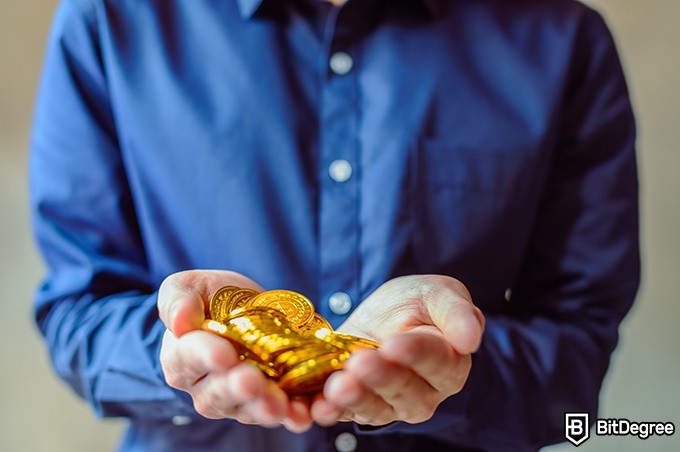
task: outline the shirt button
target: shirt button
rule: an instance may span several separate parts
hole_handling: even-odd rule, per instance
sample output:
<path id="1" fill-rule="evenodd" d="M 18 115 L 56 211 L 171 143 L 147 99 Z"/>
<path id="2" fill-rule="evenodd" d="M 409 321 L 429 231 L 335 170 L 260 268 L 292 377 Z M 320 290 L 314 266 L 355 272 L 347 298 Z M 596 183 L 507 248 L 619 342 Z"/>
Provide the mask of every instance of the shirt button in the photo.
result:
<path id="1" fill-rule="evenodd" d="M 338 75 L 344 75 L 350 72 L 353 66 L 353 61 L 352 57 L 348 54 L 344 52 L 336 52 L 331 56 L 329 64 L 332 72 Z"/>
<path id="2" fill-rule="evenodd" d="M 192 422 L 191 418 L 187 416 L 179 415 L 177 415 L 172 417 L 172 423 L 176 426 L 185 426 L 191 424 Z"/>
<path id="3" fill-rule="evenodd" d="M 328 171 L 331 178 L 335 181 L 339 183 L 345 182 L 352 176 L 353 170 L 352 166 L 348 160 L 342 159 L 337 159 L 332 162 L 329 166 Z"/>
<path id="4" fill-rule="evenodd" d="M 331 311 L 338 315 L 342 315 L 347 314 L 350 310 L 352 306 L 352 302 L 351 298 L 347 293 L 339 291 L 332 294 L 329 298 L 328 303 Z"/>
<path id="5" fill-rule="evenodd" d="M 354 452 L 357 448 L 358 442 L 356 436 L 348 432 L 344 432 L 339 434 L 336 438 L 334 443 L 335 447 L 338 452 Z"/>

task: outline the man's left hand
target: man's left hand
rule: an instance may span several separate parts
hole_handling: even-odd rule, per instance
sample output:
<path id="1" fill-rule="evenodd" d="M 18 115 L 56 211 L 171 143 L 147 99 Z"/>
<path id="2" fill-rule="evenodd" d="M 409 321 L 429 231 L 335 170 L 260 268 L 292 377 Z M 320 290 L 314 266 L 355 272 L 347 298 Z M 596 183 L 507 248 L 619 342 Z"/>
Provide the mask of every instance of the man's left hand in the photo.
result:
<path id="1" fill-rule="evenodd" d="M 469 292 L 461 282 L 453 278 L 435 275 L 417 275 L 393 279 L 380 287 L 361 304 L 338 330 L 345 333 L 371 338 L 383 342 L 379 350 L 361 350 L 354 353 L 345 364 L 343 369 L 331 375 L 325 385 L 322 396 L 315 398 L 311 408 L 312 416 L 319 425 L 331 425 L 337 422 L 352 421 L 366 425 L 383 425 L 395 421 L 418 423 L 428 420 L 443 400 L 461 391 L 468 377 L 471 366 L 471 355 L 480 345 L 485 322 L 481 311 L 473 305 Z"/>

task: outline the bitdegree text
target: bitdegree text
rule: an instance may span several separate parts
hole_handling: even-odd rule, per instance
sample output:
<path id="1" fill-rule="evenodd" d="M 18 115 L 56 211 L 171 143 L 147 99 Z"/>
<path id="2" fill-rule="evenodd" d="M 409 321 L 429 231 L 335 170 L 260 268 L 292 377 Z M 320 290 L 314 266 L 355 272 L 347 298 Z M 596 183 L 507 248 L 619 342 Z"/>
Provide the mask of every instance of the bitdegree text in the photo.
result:
<path id="1" fill-rule="evenodd" d="M 618 419 L 596 419 L 596 434 L 599 436 L 621 436 L 632 435 L 637 436 L 641 439 L 646 439 L 654 435 L 662 436 L 665 435 L 673 435 L 675 432 L 675 425 L 671 422 L 634 422 L 624 418 Z"/>

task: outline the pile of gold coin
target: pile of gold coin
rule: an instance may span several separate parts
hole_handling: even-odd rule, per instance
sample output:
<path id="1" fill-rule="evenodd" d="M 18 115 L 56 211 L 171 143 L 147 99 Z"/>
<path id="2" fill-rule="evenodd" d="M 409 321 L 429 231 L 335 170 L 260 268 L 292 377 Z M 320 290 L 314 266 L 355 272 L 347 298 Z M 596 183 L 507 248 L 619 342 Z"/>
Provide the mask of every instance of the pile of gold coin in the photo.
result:
<path id="1" fill-rule="evenodd" d="M 362 348 L 378 348 L 381 344 L 371 340 L 336 332 L 325 318 L 316 312 L 313 303 L 302 294 L 288 290 L 272 290 L 261 292 L 231 285 L 222 287 L 213 294 L 209 302 L 210 318 L 203 323 L 203 329 L 228 339 L 239 353 L 240 360 L 252 364 L 277 383 L 290 396 L 312 395 L 322 390 L 325 382 L 330 374 L 343 368 L 344 362 L 353 351 Z"/>

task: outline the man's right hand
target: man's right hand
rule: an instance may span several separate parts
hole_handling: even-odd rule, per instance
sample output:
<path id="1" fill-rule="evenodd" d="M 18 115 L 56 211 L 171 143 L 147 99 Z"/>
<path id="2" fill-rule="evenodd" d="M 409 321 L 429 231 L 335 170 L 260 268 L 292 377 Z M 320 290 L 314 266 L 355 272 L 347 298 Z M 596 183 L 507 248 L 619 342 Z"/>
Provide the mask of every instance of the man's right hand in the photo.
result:
<path id="1" fill-rule="evenodd" d="M 292 432 L 301 432 L 310 428 L 312 422 L 308 405 L 301 401 L 292 400 L 272 381 L 256 368 L 239 360 L 237 352 L 229 341 L 201 329 L 202 322 L 206 317 L 210 296 L 221 287 L 231 285 L 263 291 L 262 287 L 247 277 L 233 272 L 213 270 L 193 270 L 173 274 L 164 280 L 158 292 L 158 308 L 160 317 L 167 329 L 164 335 L 160 355 L 160 361 L 168 385 L 191 394 L 196 412 L 210 419 L 231 418 L 245 424 L 254 424 L 270 427 L 282 425 Z"/>

